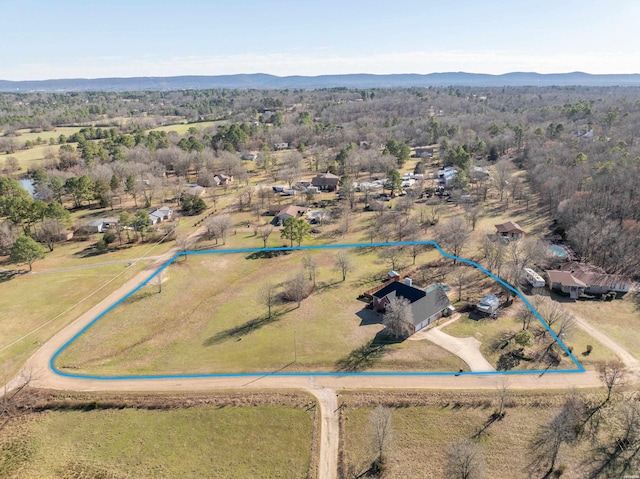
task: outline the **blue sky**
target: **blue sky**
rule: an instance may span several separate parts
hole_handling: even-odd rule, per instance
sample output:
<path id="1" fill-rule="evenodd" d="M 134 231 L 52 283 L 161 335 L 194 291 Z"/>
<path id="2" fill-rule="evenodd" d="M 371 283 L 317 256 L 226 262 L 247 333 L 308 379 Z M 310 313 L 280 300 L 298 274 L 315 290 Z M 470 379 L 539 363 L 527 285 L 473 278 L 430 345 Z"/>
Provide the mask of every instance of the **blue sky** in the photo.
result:
<path id="1" fill-rule="evenodd" d="M 513 71 L 615 73 L 640 73 L 640 30 L 636 25 L 640 15 L 640 2 L 635 0 L 529 0 L 525 1 L 509 0 L 393 0 L 296 0 L 183 0 L 179 1 L 145 0 L 0 0 L 0 14 L 4 44 L 0 52 L 0 80 L 188 75 L 193 74 L 209 75 L 259 72 L 280 75 L 310 75 L 352 73 L 422 73 L 457 71 L 498 74 Z"/>

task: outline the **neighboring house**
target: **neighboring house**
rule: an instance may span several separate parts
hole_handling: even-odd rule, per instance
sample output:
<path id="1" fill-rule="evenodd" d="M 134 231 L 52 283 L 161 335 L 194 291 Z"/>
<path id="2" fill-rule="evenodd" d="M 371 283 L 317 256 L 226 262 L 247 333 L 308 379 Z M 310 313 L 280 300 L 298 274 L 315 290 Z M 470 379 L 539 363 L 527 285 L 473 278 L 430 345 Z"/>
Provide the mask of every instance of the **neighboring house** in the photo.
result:
<path id="1" fill-rule="evenodd" d="M 294 217 L 296 218 L 303 217 L 307 212 L 309 208 L 298 206 L 293 205 L 289 205 L 284 207 L 278 207 L 280 208 L 276 214 L 274 221 L 279 224 L 282 224 L 288 218 Z M 269 211 L 273 211 L 271 207 Z"/>
<path id="2" fill-rule="evenodd" d="M 576 299 L 586 291 L 587 284 L 574 277 L 571 273 L 566 271 L 549 270 L 546 271 L 548 279 L 548 285 L 550 290 L 556 290 L 569 295 L 571 299 Z"/>
<path id="3" fill-rule="evenodd" d="M 214 181 L 215 179 L 217 185 L 220 186 L 226 186 L 230 185 L 233 181 L 234 180 L 233 176 L 231 176 L 223 174 L 215 174 L 214 177 Z"/>
<path id="4" fill-rule="evenodd" d="M 311 184 L 317 188 L 322 191 L 337 191 L 340 179 L 340 177 L 331 173 L 321 173 L 317 175 L 312 179 Z"/>
<path id="5" fill-rule="evenodd" d="M 373 300 L 373 309 L 383 312 L 393 297 L 401 297 L 409 300 L 411 315 L 408 319 L 412 326 L 412 334 L 421 330 L 442 316 L 445 310 L 450 309 L 451 304 L 446 294 L 440 285 L 435 285 L 424 290 L 413 286 L 410 279 L 406 278 L 404 283 L 393 279 L 385 286 L 372 294 Z"/>
<path id="6" fill-rule="evenodd" d="M 550 270 L 546 272 L 549 278 L 549 288 L 553 290 L 557 290 L 569 295 L 573 299 L 577 299 L 581 294 L 598 295 L 607 294 L 612 292 L 625 294 L 630 290 L 632 283 L 631 279 L 622 275 L 607 274 L 602 269 L 595 266 L 577 262 L 565 263 L 559 270 Z"/>
<path id="7" fill-rule="evenodd" d="M 258 153 L 259 152 L 253 151 L 251 152 L 239 152 L 237 153 L 239 157 L 243 160 L 248 160 L 253 161 L 257 159 Z"/>
<path id="8" fill-rule="evenodd" d="M 149 213 L 153 225 L 159 222 L 166 221 L 172 219 L 173 215 L 173 209 L 166 206 L 161 207 L 161 208 L 154 210 Z"/>
<path id="9" fill-rule="evenodd" d="M 510 240 L 518 240 L 524 236 L 525 232 L 516 222 L 511 221 L 501 224 L 495 225 L 496 231 L 497 229 L 497 234 Z"/>
<path id="10" fill-rule="evenodd" d="M 496 295 L 492 294 L 488 294 L 476 305 L 476 309 L 481 312 L 488 314 L 493 314 L 498 310 L 500 303 L 499 299 Z"/>
<path id="11" fill-rule="evenodd" d="M 474 166 L 470 173 L 470 178 L 472 182 L 485 181 L 487 181 L 490 177 L 490 171 L 484 168 L 478 166 Z"/>
<path id="12" fill-rule="evenodd" d="M 434 152 L 434 148 L 432 147 L 416 147 L 414 150 L 414 156 L 416 157 L 425 158 L 429 158 L 433 157 Z"/>
<path id="13" fill-rule="evenodd" d="M 274 149 L 277 150 L 284 150 L 289 149 L 289 143 L 281 142 L 283 143 L 278 143 L 274 144 Z"/>
<path id="14" fill-rule="evenodd" d="M 440 187 L 450 188 L 453 184 L 458 175 L 457 171 L 453 166 L 448 166 L 443 169 L 438 171 L 438 183 Z"/>
<path id="15" fill-rule="evenodd" d="M 119 220 L 115 218 L 97 218 L 87 222 L 81 226 L 81 230 L 86 233 L 102 233 L 106 229 L 117 226 L 119 222 Z"/>
<path id="16" fill-rule="evenodd" d="M 183 188 L 182 193 L 185 194 L 190 195 L 196 197 L 200 197 L 204 196 L 206 192 L 206 188 L 196 184 L 188 184 Z"/>

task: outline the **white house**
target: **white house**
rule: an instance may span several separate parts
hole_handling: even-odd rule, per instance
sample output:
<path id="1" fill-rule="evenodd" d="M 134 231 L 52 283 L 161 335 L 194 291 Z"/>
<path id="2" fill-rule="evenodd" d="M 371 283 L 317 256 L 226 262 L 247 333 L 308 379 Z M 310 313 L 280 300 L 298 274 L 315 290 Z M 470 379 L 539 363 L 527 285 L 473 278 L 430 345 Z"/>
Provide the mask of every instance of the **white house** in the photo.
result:
<path id="1" fill-rule="evenodd" d="M 457 171 L 453 166 L 448 166 L 443 169 L 438 171 L 438 184 L 443 187 L 448 188 L 452 186 L 454 182 L 458 175 Z"/>

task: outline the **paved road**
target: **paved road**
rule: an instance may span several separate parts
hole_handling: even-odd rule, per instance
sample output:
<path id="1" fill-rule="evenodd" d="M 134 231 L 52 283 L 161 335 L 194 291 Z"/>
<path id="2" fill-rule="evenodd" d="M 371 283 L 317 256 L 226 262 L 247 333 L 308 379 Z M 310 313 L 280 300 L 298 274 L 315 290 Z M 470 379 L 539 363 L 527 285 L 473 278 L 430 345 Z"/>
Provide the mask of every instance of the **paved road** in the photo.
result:
<path id="1" fill-rule="evenodd" d="M 422 330 L 410 337 L 409 340 L 422 340 L 426 339 L 430 341 L 457 356 L 465 362 L 473 372 L 482 372 L 495 371 L 495 368 L 484 358 L 479 349 L 481 342 L 475 338 L 471 337 L 460 338 L 449 335 L 441 331 L 442 328 L 458 320 L 461 315 L 457 314 L 446 322 L 436 327 Z"/>

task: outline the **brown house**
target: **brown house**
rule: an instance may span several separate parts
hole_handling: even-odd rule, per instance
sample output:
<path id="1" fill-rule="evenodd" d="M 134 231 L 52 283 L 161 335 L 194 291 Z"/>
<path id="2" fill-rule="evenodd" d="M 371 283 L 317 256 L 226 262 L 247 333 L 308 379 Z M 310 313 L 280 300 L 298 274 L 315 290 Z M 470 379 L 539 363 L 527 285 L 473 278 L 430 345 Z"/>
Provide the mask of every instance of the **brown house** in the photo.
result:
<path id="1" fill-rule="evenodd" d="M 573 299 L 577 299 L 581 294 L 598 295 L 607 294 L 611 292 L 624 294 L 630 290 L 631 286 L 631 280 L 627 277 L 620 275 L 607 274 L 601 268 L 583 263 L 577 262 L 570 262 L 561 266 L 560 270 L 551 270 L 546 272 L 549 278 L 549 288 L 557 290 L 569 295 Z"/>
<path id="2" fill-rule="evenodd" d="M 340 177 L 331 173 L 321 173 L 317 175 L 313 178 L 311 182 L 312 186 L 316 187 L 322 191 L 337 191 L 339 186 Z"/>
<path id="3" fill-rule="evenodd" d="M 497 232 L 497 234 L 510 240 L 518 240 L 524 236 L 525 232 L 516 222 L 509 221 L 502 224 L 495 225 Z"/>

